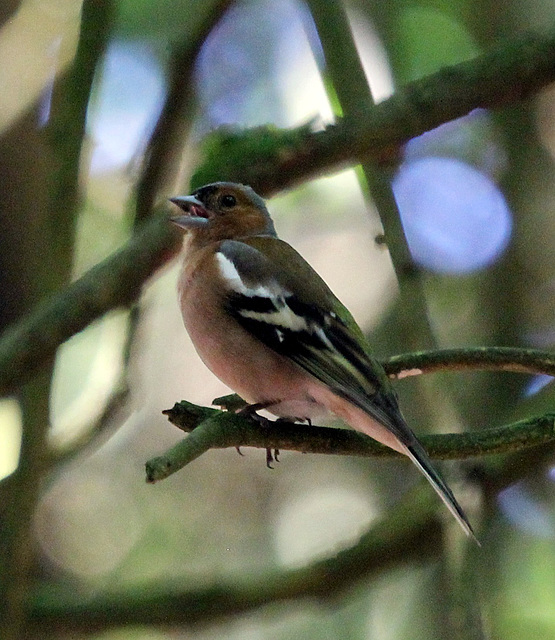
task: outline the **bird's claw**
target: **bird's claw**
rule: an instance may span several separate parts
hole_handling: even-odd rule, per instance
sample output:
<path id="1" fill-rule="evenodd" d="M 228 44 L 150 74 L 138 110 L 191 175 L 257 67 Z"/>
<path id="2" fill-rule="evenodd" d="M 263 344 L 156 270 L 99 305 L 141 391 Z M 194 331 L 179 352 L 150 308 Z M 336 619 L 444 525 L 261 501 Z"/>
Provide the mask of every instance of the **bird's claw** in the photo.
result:
<path id="1" fill-rule="evenodd" d="M 255 404 L 250 404 L 244 407 L 237 412 L 238 414 L 254 421 L 260 426 L 265 427 L 269 427 L 272 423 L 272 421 L 265 417 L 258 414 L 257 411 L 264 409 L 270 404 L 266 403 L 253 403 Z"/>
<path id="2" fill-rule="evenodd" d="M 277 457 L 281 454 L 280 453 L 279 449 L 275 448 L 273 454 L 272 453 L 272 449 L 270 448 L 266 448 L 266 465 L 269 469 L 273 469 L 274 468 L 271 463 L 275 461 L 279 463 L 279 458 Z"/>

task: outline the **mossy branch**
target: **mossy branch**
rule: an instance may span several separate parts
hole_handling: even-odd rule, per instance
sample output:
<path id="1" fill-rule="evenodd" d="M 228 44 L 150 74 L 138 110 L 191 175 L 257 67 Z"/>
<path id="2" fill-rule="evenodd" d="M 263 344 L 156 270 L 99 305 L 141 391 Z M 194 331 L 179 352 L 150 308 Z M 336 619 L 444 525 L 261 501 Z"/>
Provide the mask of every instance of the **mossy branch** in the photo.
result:
<path id="1" fill-rule="evenodd" d="M 321 131 L 314 132 L 307 126 L 292 130 L 260 128 L 245 132 L 231 129 L 222 129 L 209 137 L 205 149 L 205 160 L 191 179 L 194 187 L 216 180 L 224 179 L 249 184 L 260 194 L 269 195 L 316 176 L 369 160 L 385 161 L 397 157 L 400 146 L 412 138 L 479 108 L 496 109 L 523 100 L 555 80 L 555 33 L 544 36 L 529 34 L 504 43 L 486 53 L 468 61 L 451 66 L 399 88 L 394 95 L 374 106 L 367 106 L 362 114 L 341 120 Z"/>

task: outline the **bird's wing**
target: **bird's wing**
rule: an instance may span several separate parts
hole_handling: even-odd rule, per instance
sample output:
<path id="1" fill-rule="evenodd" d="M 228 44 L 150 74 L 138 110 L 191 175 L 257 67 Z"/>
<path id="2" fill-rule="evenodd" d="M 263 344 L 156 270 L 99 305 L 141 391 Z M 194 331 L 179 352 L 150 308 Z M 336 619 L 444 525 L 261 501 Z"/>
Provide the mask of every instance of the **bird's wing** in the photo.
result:
<path id="1" fill-rule="evenodd" d="M 224 303 L 226 310 L 241 326 L 274 351 L 290 359 L 333 391 L 364 411 L 389 430 L 403 445 L 407 454 L 425 476 L 468 535 L 474 536 L 471 526 L 449 487 L 433 466 L 427 453 L 405 421 L 398 406 L 395 393 L 381 366 L 370 353 L 363 334 L 349 312 L 310 265 L 288 244 L 275 238 L 257 237 L 242 242 L 230 240 L 222 242 L 216 256 L 226 287 Z"/>
<path id="2" fill-rule="evenodd" d="M 401 416 L 394 392 L 381 366 L 370 354 L 362 333 L 352 317 L 319 276 L 290 245 L 274 238 L 263 237 L 241 242 L 228 240 L 222 243 L 216 256 L 227 287 L 225 309 L 247 330 L 273 350 L 287 357 L 339 395 L 362 409 L 391 431 L 405 445 L 409 447 L 416 439 Z"/>

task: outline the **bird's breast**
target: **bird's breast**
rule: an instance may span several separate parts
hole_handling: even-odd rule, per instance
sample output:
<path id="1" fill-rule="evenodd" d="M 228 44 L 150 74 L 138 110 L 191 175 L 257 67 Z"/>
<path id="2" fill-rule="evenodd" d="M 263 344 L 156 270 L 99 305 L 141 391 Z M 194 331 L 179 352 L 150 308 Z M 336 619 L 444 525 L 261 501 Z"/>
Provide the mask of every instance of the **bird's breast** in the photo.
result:
<path id="1" fill-rule="evenodd" d="M 225 384 L 250 403 L 274 402 L 275 406 L 268 408 L 273 413 L 282 417 L 319 419 L 326 412 L 310 395 L 308 387 L 315 382 L 310 376 L 287 358 L 273 351 L 241 326 L 225 309 L 225 293 L 217 287 L 218 280 L 210 272 L 200 256 L 186 264 L 181 274 L 178 286 L 181 309 L 185 326 L 198 354 L 208 368 Z"/>

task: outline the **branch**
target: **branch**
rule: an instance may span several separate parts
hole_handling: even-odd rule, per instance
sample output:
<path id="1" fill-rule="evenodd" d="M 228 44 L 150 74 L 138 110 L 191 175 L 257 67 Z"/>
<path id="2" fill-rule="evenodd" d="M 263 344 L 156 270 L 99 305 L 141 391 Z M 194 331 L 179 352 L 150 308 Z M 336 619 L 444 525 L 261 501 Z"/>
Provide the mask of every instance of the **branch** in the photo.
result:
<path id="1" fill-rule="evenodd" d="M 392 179 L 401 159 L 401 153 L 390 156 L 387 163 L 378 163 L 372 158 L 363 162 L 357 175 L 366 198 L 373 201 L 381 221 L 385 240 L 395 272 L 402 302 L 397 322 L 409 348 L 436 348 L 436 340 L 430 324 L 424 289 L 424 274 L 415 263 L 406 238 L 399 210 L 392 188 Z M 335 107 L 335 115 L 342 115 L 349 121 L 365 117 L 367 109 L 375 109 L 375 104 L 354 38 L 344 3 L 340 0 L 308 0 L 307 4 L 311 13 L 325 57 L 325 65 L 322 73 L 329 100 Z M 346 67 L 350 73 L 345 74 Z"/>
<path id="2" fill-rule="evenodd" d="M 280 132 L 270 129 L 256 130 L 242 134 L 219 134 L 226 152 L 222 154 L 219 145 L 213 145 L 210 163 L 198 172 L 194 180 L 231 179 L 252 184 L 261 194 L 268 195 L 324 171 L 331 171 L 366 158 L 378 158 L 412 137 L 479 107 L 499 107 L 519 100 L 542 88 L 555 79 L 555 37 L 528 36 L 507 44 L 489 53 L 410 84 L 389 99 L 368 110 L 365 117 L 344 121 L 323 131 L 313 133 L 306 127 L 293 131 Z M 161 218 L 149 223 L 121 250 L 103 262 L 15 326 L 7 330 L 0 339 L 0 395 L 8 394 L 33 375 L 43 364 L 51 359 L 59 345 L 110 309 L 131 304 L 139 295 L 143 283 L 178 250 L 179 236 Z"/>
<path id="3" fill-rule="evenodd" d="M 192 182 L 195 186 L 216 180 L 225 179 L 249 184 L 259 193 L 269 195 L 318 175 L 371 159 L 382 160 L 396 156 L 399 147 L 410 139 L 449 121 L 461 117 L 478 108 L 499 108 L 523 100 L 555 80 L 555 34 L 547 36 L 529 35 L 517 38 L 471 60 L 445 68 L 439 72 L 405 85 L 387 100 L 366 109 L 364 115 L 344 120 L 319 132 L 311 133 L 306 126 L 280 135 L 276 130 L 267 130 L 264 144 L 255 144 L 239 132 L 216 132 L 208 144 L 206 161 L 193 177 Z"/>
<path id="4" fill-rule="evenodd" d="M 300 569 L 283 571 L 238 581 L 216 583 L 204 589 L 184 590 L 169 588 L 167 584 L 151 585 L 139 592 L 126 592 L 122 594 L 106 594 L 91 600 L 73 591 L 63 591 L 47 586 L 32 598 L 28 633 L 88 634 L 129 624 L 180 625 L 207 624 L 223 618 L 255 610 L 267 605 L 306 597 L 317 598 L 323 601 L 343 592 L 358 580 L 413 558 L 428 557 L 438 551 L 440 531 L 434 518 L 438 502 L 426 484 L 421 483 L 351 548 Z M 483 349 L 450 350 L 398 356 L 383 363 L 391 376 L 416 367 L 427 372 L 437 371 L 437 363 L 443 360 L 448 368 L 459 370 L 477 367 L 536 373 L 547 373 L 553 370 L 554 358 L 548 353 L 530 350 L 489 348 L 490 360 L 487 368 Z M 272 425 L 272 429 L 282 429 L 284 438 L 295 438 L 298 429 L 325 434 L 321 443 L 337 450 L 353 436 L 366 447 L 374 446 L 376 451 L 393 453 L 354 432 L 335 429 L 307 428 L 300 424 L 289 430 L 285 425 Z M 189 431 L 200 421 L 225 416 L 225 420 L 239 418 L 236 423 L 238 429 L 251 434 L 254 426 L 233 414 L 225 414 L 215 409 L 180 403 L 173 409 L 183 414 L 179 420 L 182 429 Z M 529 443 L 528 438 L 533 436 L 537 443 L 553 440 L 555 416 L 551 415 L 510 425 L 515 445 L 519 448 L 518 433 Z M 428 446 L 437 447 L 435 453 L 440 455 L 445 436 L 429 436 L 425 441 Z M 215 430 L 222 446 L 228 444 L 228 436 L 220 425 Z M 260 446 L 272 445 L 267 431 L 263 430 L 258 436 Z M 485 434 L 492 446 L 494 429 Z M 514 482 L 517 477 L 511 473 L 506 482 Z M 194 437 L 195 429 L 185 441 Z M 459 442 L 463 436 L 455 435 Z"/>
<path id="5" fill-rule="evenodd" d="M 207 4 L 202 14 L 202 18 L 193 33 L 189 33 L 172 51 L 169 67 L 168 92 L 161 112 L 146 148 L 142 162 L 141 174 L 133 195 L 135 204 L 134 221 L 136 225 L 150 217 L 164 181 L 170 172 L 176 172 L 179 165 L 179 157 L 183 141 L 191 125 L 196 95 L 192 88 L 195 63 L 198 54 L 206 38 L 229 7 L 233 0 L 218 0 Z"/>
<path id="6" fill-rule="evenodd" d="M 402 455 L 361 433 L 345 429 L 311 426 L 286 422 L 270 422 L 261 426 L 256 420 L 237 414 L 198 406 L 182 401 L 164 412 L 172 423 L 190 434 L 163 455 L 149 460 L 146 464 L 147 482 L 153 483 L 164 479 L 182 468 L 211 448 L 248 447 L 267 449 L 290 450 L 306 453 L 368 457 L 402 457 Z M 432 458 L 441 459 L 459 459 L 518 451 L 550 442 L 555 440 L 555 412 L 527 419 L 510 424 L 473 432 L 425 435 L 420 436 L 420 440 Z"/>
<path id="7" fill-rule="evenodd" d="M 204 589 L 181 590 L 164 585 L 150 585 L 142 591 L 111 594 L 85 599 L 75 591 L 43 590 L 33 598 L 28 633 L 56 633 L 70 635 L 90 634 L 106 629 L 128 625 L 181 625 L 206 624 L 228 616 L 235 616 L 270 604 L 297 601 L 302 597 L 316 598 L 323 603 L 341 593 L 355 582 L 398 563 L 429 556 L 438 551 L 440 530 L 433 518 L 437 505 L 434 494 L 422 483 L 363 536 L 358 544 L 335 555 L 299 569 L 279 571 L 242 579 L 235 578 L 231 581 L 222 581 Z"/>
<path id="8" fill-rule="evenodd" d="M 389 377 L 399 379 L 411 376 L 442 371 L 462 371 L 475 370 L 500 371 L 555 376 L 555 353 L 540 350 L 508 347 L 466 347 L 468 348 L 446 349 L 417 352 L 397 355 L 383 361 L 382 365 Z"/>
<path id="9" fill-rule="evenodd" d="M 257 422 L 232 412 L 241 405 L 240 398 L 234 407 L 233 395 L 214 402 L 231 410 L 225 411 L 199 406 L 183 401 L 164 412 L 172 423 L 190 434 L 162 456 L 154 458 L 146 463 L 147 481 L 152 483 L 163 479 L 176 472 L 211 448 L 220 448 L 248 446 L 267 449 L 292 450 L 310 453 L 362 456 L 400 456 L 396 452 L 355 431 L 280 422 L 262 426 Z M 454 371 L 471 370 L 497 370 L 536 374 L 555 375 L 555 355 L 540 350 L 499 347 L 470 348 L 429 351 L 395 356 L 382 363 L 387 374 L 394 379 L 446 370 Z M 423 435 L 420 439 L 432 457 L 440 459 L 458 459 L 517 451 L 555 440 L 554 414 L 549 413 L 543 416 L 534 417 L 503 426 L 459 434 Z"/>
<path id="10" fill-rule="evenodd" d="M 299 569 L 281 571 L 230 581 L 216 581 L 209 587 L 198 589 L 184 589 L 178 585 L 173 588 L 167 584 L 150 584 L 140 591 L 101 595 L 95 598 L 85 597 L 74 590 L 69 591 L 46 585 L 31 597 L 28 633 L 77 635 L 96 633 L 102 630 L 121 627 L 131 624 L 185 626 L 212 623 L 226 617 L 236 616 L 268 605 L 309 598 L 325 603 L 343 593 L 358 581 L 397 565 L 421 558 L 435 557 L 441 544 L 441 530 L 435 517 L 438 501 L 425 482 L 421 482 L 381 519 L 352 547 Z M 199 408 L 197 415 L 217 413 L 215 409 Z M 512 473 L 506 480 L 510 484 L 519 478 Z M 496 483 L 496 491 L 504 486 Z"/>
<path id="11" fill-rule="evenodd" d="M 98 444 L 101 437 L 107 440 L 116 424 L 122 424 L 128 416 L 131 411 L 128 405 L 130 391 L 126 373 L 113 388 L 111 394 L 107 400 L 100 415 L 84 429 L 82 433 L 68 444 L 58 445 L 54 439 L 49 448 L 48 464 L 50 468 L 60 464 L 64 464 L 82 454 L 85 449 Z"/>
<path id="12" fill-rule="evenodd" d="M 104 51 L 114 13 L 114 3 L 110 0 L 85 0 L 82 7 L 79 40 L 73 63 L 67 74 L 56 82 L 53 93 L 50 120 L 43 134 L 49 144 L 49 168 L 43 188 L 49 193 L 46 200 L 45 223 L 41 226 L 43 247 L 39 250 L 30 286 L 35 299 L 46 296 L 64 286 L 69 281 L 73 251 L 74 229 L 79 197 L 79 159 L 82 148 L 87 106 L 98 61 Z M 52 367 L 52 360 L 45 360 L 51 367 L 23 389 L 20 395 L 23 423 L 19 464 L 13 478 L 9 504 L 3 517 L 0 556 L 0 636 L 5 640 L 18 640 L 24 622 L 26 599 L 32 577 L 34 549 L 32 544 L 30 523 L 39 497 L 40 483 L 47 467 L 46 458 Z"/>
<path id="13" fill-rule="evenodd" d="M 179 249 L 180 234 L 172 229 L 165 218 L 157 217 L 150 221 L 120 250 L 96 266 L 60 293 L 37 307 L 32 314 L 13 327 L 4 332 L 0 341 L 0 395 L 6 395 L 31 378 L 36 371 L 53 357 L 58 346 L 83 329 L 92 321 L 113 308 L 129 305 L 139 297 L 144 282 Z"/>

